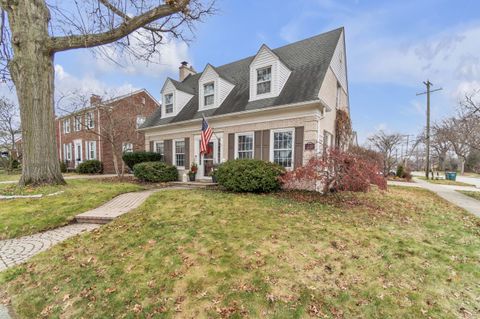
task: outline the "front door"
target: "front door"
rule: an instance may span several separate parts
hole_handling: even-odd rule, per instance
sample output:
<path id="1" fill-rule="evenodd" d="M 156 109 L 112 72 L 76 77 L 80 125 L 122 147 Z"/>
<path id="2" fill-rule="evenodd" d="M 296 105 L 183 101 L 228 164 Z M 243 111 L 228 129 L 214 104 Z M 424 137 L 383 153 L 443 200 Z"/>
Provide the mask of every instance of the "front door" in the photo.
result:
<path id="1" fill-rule="evenodd" d="M 195 151 L 195 161 L 198 165 L 198 169 L 197 178 L 209 178 L 214 166 L 221 162 L 222 141 L 222 137 L 217 135 L 217 136 L 214 135 L 208 145 L 206 154 L 200 154 L 200 136 L 195 136 L 194 140 L 195 142 L 194 153 Z"/>
<path id="2" fill-rule="evenodd" d="M 74 149 L 75 163 L 75 167 L 76 167 L 82 162 L 83 156 L 83 152 L 82 141 L 75 141 L 74 144 Z"/>

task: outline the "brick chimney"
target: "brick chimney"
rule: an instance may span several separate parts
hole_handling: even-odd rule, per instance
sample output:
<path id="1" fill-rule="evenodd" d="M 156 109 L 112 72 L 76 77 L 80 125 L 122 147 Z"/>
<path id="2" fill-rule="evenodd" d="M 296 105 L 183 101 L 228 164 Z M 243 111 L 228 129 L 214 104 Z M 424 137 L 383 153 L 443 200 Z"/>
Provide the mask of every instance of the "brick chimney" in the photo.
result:
<path id="1" fill-rule="evenodd" d="M 90 105 L 93 106 L 97 104 L 101 103 L 102 99 L 101 96 L 94 94 L 92 94 L 90 98 Z"/>
<path id="2" fill-rule="evenodd" d="M 182 63 L 181 61 L 181 66 L 179 68 L 179 81 L 182 82 L 188 75 L 192 75 L 196 74 L 196 72 L 193 68 L 192 66 L 188 66 L 188 62 L 184 61 Z"/>

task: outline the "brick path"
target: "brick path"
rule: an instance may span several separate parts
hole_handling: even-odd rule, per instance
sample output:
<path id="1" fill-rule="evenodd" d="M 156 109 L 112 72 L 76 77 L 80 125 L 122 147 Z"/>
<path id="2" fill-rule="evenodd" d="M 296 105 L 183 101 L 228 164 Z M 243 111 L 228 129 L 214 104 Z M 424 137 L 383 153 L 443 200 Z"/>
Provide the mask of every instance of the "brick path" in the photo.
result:
<path id="1" fill-rule="evenodd" d="M 107 223 L 119 216 L 124 214 L 136 208 L 142 204 L 151 194 L 159 190 L 158 188 L 154 190 L 150 190 L 138 192 L 125 193 L 116 197 L 110 201 L 99 207 L 89 211 L 80 214 L 75 217 L 78 222 L 97 223 L 102 224 Z"/>
<path id="2" fill-rule="evenodd" d="M 4 240 L 0 241 L 0 271 L 4 270 L 10 267 L 24 262 L 35 255 L 43 251 L 60 242 L 85 231 L 90 231 L 99 227 L 99 225 L 93 224 L 74 224 L 47 231 L 32 235 L 18 238 Z"/>

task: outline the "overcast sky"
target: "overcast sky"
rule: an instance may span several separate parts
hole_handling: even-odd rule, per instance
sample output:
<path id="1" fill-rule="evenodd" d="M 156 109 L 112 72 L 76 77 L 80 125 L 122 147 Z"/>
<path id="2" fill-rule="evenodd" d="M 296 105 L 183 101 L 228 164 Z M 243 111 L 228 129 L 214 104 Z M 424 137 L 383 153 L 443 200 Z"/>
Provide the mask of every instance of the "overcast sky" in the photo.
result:
<path id="1" fill-rule="evenodd" d="M 396 1 L 332 0 L 300 0 L 290 1 L 268 0 L 217 0 L 218 13 L 198 25 L 193 40 L 190 44 L 171 42 L 161 47 L 156 64 L 146 65 L 138 61 L 122 60 L 123 67 L 94 57 L 89 50 L 78 50 L 56 54 L 55 62 L 57 90 L 64 92 L 79 88 L 87 92 L 100 93 L 113 90 L 121 94 L 140 88 L 147 88 L 155 98 L 159 98 L 161 87 L 167 75 L 177 79 L 179 62 L 187 60 L 200 72 L 207 63 L 217 66 L 255 54 L 263 42 L 274 48 L 342 26 L 346 28 L 347 57 L 351 108 L 354 127 L 358 132 L 360 140 L 379 129 L 412 134 L 419 132 L 424 122 L 425 97 L 416 97 L 416 93 L 425 90 L 422 81 L 428 79 L 435 84 L 434 89 L 443 86 L 444 90 L 432 96 L 433 119 L 437 119 L 453 112 L 462 94 L 474 88 L 480 88 L 480 0 L 400 0 Z"/>

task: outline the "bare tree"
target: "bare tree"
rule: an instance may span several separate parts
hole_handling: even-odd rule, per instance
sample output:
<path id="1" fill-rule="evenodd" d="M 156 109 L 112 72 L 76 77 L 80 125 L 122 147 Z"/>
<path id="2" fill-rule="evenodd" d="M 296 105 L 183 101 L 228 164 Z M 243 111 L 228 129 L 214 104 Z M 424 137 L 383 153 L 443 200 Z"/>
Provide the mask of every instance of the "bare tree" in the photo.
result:
<path id="1" fill-rule="evenodd" d="M 23 157 L 22 176 L 19 184 L 64 183 L 59 164 L 56 144 L 54 122 L 54 57 L 56 53 L 79 48 L 98 48 L 97 52 L 110 56 L 115 56 L 112 51 L 132 54 L 137 59 L 149 60 L 164 40 L 165 36 L 185 39 L 185 32 L 191 31 L 195 21 L 212 12 L 212 3 L 202 4 L 201 0 L 167 0 L 163 2 L 152 0 L 93 0 L 73 1 L 65 3 L 52 0 L 0 0 L 1 11 L 0 18 L 0 64 L 4 67 L 1 71 L 4 79 L 12 79 L 15 86 L 19 102 L 22 127 Z"/>
<path id="2" fill-rule="evenodd" d="M 381 130 L 368 138 L 368 140 L 372 145 L 376 149 L 382 154 L 383 158 L 383 168 L 385 176 L 390 172 L 395 164 L 395 159 L 393 156 L 393 152 L 396 148 L 401 142 L 403 138 L 400 134 L 388 134 Z"/>
<path id="3" fill-rule="evenodd" d="M 143 139 L 138 136 L 131 136 L 130 132 L 136 131 L 138 124 L 135 117 L 139 116 L 146 117 L 148 112 L 146 105 L 142 103 L 136 103 L 133 98 L 129 104 L 123 104 L 124 109 L 116 109 L 122 107 L 121 101 L 114 96 L 118 95 L 114 92 L 106 92 L 101 96 L 96 96 L 97 103 L 91 104 L 90 96 L 84 93 L 75 91 L 76 92 L 61 93 L 57 103 L 57 109 L 66 115 L 82 119 L 74 122 L 80 125 L 82 129 L 94 136 L 99 137 L 102 142 L 102 145 L 106 144 L 111 149 L 114 170 L 118 177 L 123 177 L 125 170 L 125 164 L 122 159 L 122 155 L 125 151 L 123 143 L 128 141 L 135 148 L 144 147 Z M 90 114 L 97 115 L 99 120 L 94 129 L 89 124 L 87 118 Z M 137 131 L 135 134 L 140 135 L 145 134 Z"/>
<path id="4" fill-rule="evenodd" d="M 471 147 L 469 142 L 470 138 L 470 128 L 466 120 L 452 117 L 447 119 L 446 119 L 441 123 L 441 127 L 444 133 L 445 138 L 446 138 L 452 147 L 460 162 L 460 174 L 463 175 L 464 173 L 466 160 L 471 150 Z"/>
<path id="5" fill-rule="evenodd" d="M 449 142 L 448 133 L 447 129 L 443 125 L 435 123 L 432 127 L 431 142 L 431 146 L 438 158 L 439 165 L 439 169 L 444 172 L 445 168 L 445 160 L 446 162 L 448 152 L 451 148 L 451 143 Z"/>
<path id="6" fill-rule="evenodd" d="M 16 149 L 16 139 L 20 131 L 20 126 L 18 116 L 18 110 L 17 106 L 5 97 L 0 97 L 0 146 L 8 151 L 9 155 L 6 167 L 7 171 L 11 171 L 13 168 L 14 157 Z"/>

